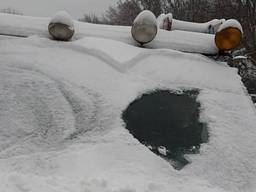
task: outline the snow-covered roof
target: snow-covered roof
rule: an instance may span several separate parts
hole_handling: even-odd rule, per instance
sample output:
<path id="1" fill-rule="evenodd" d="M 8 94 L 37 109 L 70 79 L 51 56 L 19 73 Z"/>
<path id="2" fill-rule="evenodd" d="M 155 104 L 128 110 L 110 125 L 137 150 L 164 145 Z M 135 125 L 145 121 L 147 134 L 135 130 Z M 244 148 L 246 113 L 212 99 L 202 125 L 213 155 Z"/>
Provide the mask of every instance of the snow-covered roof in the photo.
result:
<path id="1" fill-rule="evenodd" d="M 73 192 L 87 191 L 96 192 L 155 192 L 192 192 L 238 192 L 242 191 L 251 192 L 255 191 L 256 169 L 255 127 L 256 119 L 256 111 L 235 69 L 228 67 L 225 63 L 217 62 L 198 54 L 185 53 L 165 48 L 173 46 L 162 40 L 170 36 L 170 32 L 161 32 L 151 45 L 155 49 L 145 49 L 134 46 L 128 35 L 128 27 L 101 26 L 90 24 L 75 23 L 79 33 L 72 42 L 51 41 L 48 37 L 46 29 L 49 19 L 12 16 L 0 14 L 0 33 L 20 34 L 31 37 L 23 38 L 0 36 L 0 182 L 0 191 L 14 192 L 21 191 L 54 192 L 52 191 Z M 137 97 L 143 93 L 157 88 L 175 90 L 195 88 L 201 90 L 198 100 L 201 104 L 201 121 L 208 124 L 210 136 L 208 143 L 202 145 L 200 154 L 186 156 L 193 162 L 178 172 L 166 161 L 152 153 L 147 147 L 141 144 L 126 130 L 120 117 L 123 110 Z M 192 50 L 197 43 L 196 41 L 187 43 L 184 36 L 184 48 Z M 198 45 L 200 49 L 208 49 L 203 45 Z M 171 35 L 183 34 L 178 32 Z"/>

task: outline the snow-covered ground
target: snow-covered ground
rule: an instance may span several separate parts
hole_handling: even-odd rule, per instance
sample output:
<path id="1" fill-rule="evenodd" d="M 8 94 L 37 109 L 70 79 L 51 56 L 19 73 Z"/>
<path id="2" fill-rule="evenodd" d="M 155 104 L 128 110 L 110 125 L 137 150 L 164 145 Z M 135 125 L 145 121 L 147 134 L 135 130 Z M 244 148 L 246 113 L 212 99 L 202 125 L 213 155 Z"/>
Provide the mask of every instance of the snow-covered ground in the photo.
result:
<path id="1" fill-rule="evenodd" d="M 118 37 L 114 40 L 110 38 L 99 37 L 95 28 L 95 33 L 75 39 L 71 42 L 61 42 L 53 41 L 45 36 L 32 36 L 26 38 L 0 36 L 0 191 L 7 192 L 148 192 L 254 192 L 256 188 L 256 150 L 255 145 L 256 139 L 256 110 L 247 93 L 236 70 L 228 67 L 225 63 L 218 63 L 198 54 L 183 53 L 169 49 L 144 49 L 136 47 L 124 41 L 118 41 Z M 121 118 L 122 111 L 137 97 L 146 91 L 157 88 L 176 90 L 197 88 L 201 90 L 198 100 L 202 104 L 201 115 L 201 121 L 208 123 L 210 135 L 209 142 L 202 145 L 200 154 L 186 156 L 193 162 L 180 171 L 175 170 L 169 163 L 157 156 L 130 135 Z M 17 28 L 10 26 L 7 32 L 15 33 Z M 120 39 L 131 38 L 125 35 L 126 31 Z M 22 32 L 29 33 L 29 27 Z M 20 17 L 19 25 L 23 22 Z"/>

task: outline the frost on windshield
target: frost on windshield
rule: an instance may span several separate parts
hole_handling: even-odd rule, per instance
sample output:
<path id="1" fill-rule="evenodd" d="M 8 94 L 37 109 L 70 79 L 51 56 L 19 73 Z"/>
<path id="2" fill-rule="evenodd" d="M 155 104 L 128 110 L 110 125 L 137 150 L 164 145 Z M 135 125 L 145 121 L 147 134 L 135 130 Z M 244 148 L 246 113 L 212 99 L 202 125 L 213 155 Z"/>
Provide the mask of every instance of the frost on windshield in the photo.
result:
<path id="1" fill-rule="evenodd" d="M 184 91 L 180 93 L 176 93 L 165 90 L 158 90 L 151 93 L 144 94 L 129 105 L 123 114 L 123 119 L 126 125 L 126 127 L 134 137 L 156 154 L 169 161 L 174 168 L 179 170 L 191 162 L 183 155 L 188 154 L 199 154 L 200 144 L 208 142 L 208 133 L 206 125 L 200 121 L 200 103 L 196 100 L 199 93 L 199 90 L 194 90 Z"/>

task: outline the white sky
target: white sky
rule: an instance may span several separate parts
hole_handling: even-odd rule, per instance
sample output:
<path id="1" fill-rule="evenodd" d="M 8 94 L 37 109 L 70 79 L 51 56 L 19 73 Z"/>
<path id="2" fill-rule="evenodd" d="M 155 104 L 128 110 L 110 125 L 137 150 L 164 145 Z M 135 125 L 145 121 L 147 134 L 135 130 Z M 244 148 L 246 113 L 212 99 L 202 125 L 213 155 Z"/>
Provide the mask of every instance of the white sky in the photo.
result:
<path id="1" fill-rule="evenodd" d="M 9 7 L 17 10 L 21 12 L 25 15 L 36 16 L 52 16 L 56 11 L 61 10 L 65 10 L 69 12 L 74 18 L 75 19 L 77 19 L 81 17 L 86 13 L 95 13 L 100 15 L 101 14 L 110 6 L 108 5 L 114 5 L 118 1 L 116 0 L 0 0 L 0 9 L 8 8 Z"/>

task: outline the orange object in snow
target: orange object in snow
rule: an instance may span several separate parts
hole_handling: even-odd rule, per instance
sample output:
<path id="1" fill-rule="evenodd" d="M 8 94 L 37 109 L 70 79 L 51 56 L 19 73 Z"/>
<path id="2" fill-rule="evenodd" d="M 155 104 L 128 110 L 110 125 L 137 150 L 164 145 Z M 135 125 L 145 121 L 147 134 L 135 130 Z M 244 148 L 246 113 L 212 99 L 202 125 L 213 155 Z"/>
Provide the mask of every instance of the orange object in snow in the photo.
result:
<path id="1" fill-rule="evenodd" d="M 228 27 L 216 33 L 215 37 L 215 41 L 216 45 L 217 46 L 219 50 L 224 51 L 229 51 L 238 47 L 240 44 L 242 40 L 242 31 L 235 27 Z"/>

